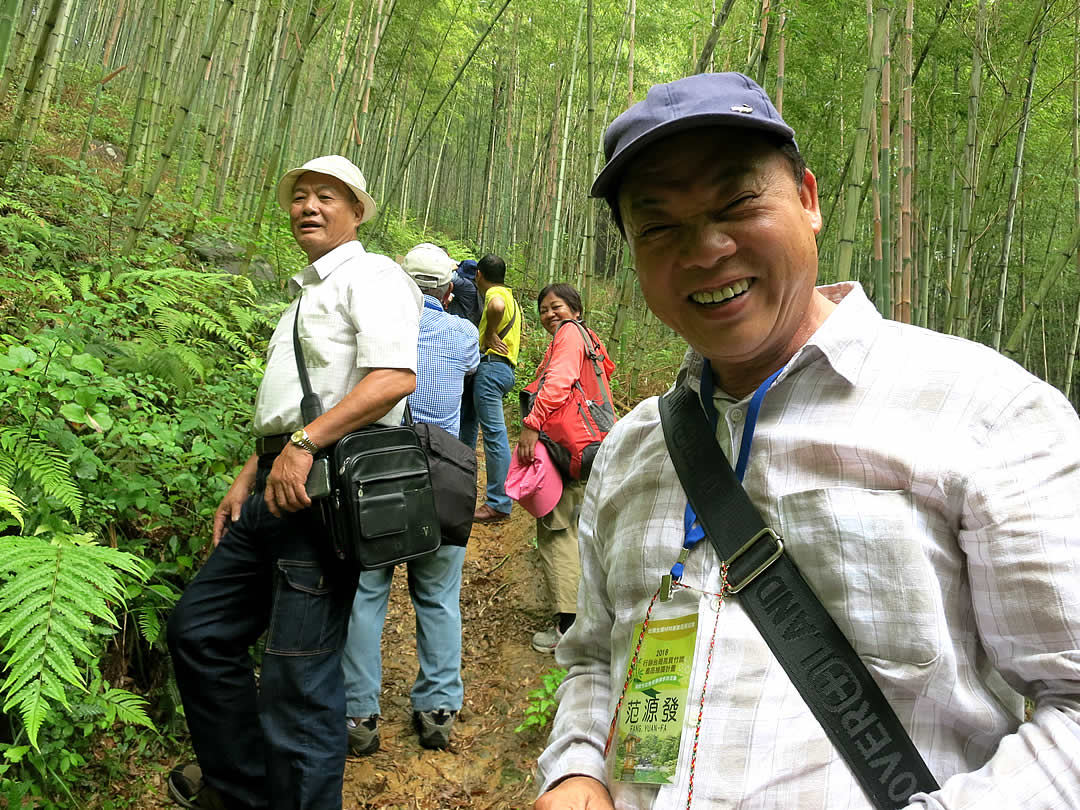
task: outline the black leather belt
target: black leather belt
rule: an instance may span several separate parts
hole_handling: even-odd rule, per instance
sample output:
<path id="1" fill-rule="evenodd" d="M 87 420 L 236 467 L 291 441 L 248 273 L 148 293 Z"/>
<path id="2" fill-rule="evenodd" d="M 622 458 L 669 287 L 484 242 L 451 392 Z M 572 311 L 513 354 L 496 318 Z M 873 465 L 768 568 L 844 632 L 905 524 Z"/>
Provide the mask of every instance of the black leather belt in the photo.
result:
<path id="1" fill-rule="evenodd" d="M 496 361 L 504 363 L 512 367 L 513 363 L 508 357 L 501 355 L 491 353 L 487 353 L 480 358 L 480 362 L 484 362 L 487 361 L 492 362 Z"/>
<path id="2" fill-rule="evenodd" d="M 291 433 L 284 433 L 276 435 L 257 437 L 255 441 L 256 454 L 260 456 L 279 453 L 290 442 Z"/>

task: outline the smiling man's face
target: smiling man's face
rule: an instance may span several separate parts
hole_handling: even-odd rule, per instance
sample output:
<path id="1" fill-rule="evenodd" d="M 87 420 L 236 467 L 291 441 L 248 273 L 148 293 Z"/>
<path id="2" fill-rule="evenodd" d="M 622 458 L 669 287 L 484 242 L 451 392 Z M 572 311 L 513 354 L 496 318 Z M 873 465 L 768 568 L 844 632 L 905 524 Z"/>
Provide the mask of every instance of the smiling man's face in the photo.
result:
<path id="1" fill-rule="evenodd" d="M 345 183 L 332 176 L 316 172 L 306 172 L 297 179 L 294 186 L 290 208 L 290 222 L 293 236 L 312 262 L 339 246 L 356 238 L 356 229 L 360 223 L 363 213 L 363 204 L 357 201 L 355 196 Z"/>
<path id="2" fill-rule="evenodd" d="M 649 146 L 627 169 L 618 195 L 619 207 L 641 288 L 650 310 L 711 362 L 720 382 L 730 394 L 743 396 L 785 363 L 826 318 L 833 306 L 814 290 L 817 271 L 816 233 L 821 229 L 821 218 L 814 175 L 807 171 L 800 187 L 786 157 L 776 147 L 747 131 L 711 127 L 677 134 Z"/>

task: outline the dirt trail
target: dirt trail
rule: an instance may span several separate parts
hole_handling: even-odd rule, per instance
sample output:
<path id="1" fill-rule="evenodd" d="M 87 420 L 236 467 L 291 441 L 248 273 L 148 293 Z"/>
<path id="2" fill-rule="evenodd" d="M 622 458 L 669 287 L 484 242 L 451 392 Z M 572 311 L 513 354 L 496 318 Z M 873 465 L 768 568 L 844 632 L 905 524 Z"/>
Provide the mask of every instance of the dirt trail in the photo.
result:
<path id="1" fill-rule="evenodd" d="M 455 725 L 450 748 L 441 752 L 422 749 L 412 728 L 409 694 L 416 672 L 414 617 L 403 570 L 395 576 L 383 639 L 383 684 L 380 752 L 368 757 L 348 759 L 345 773 L 344 808 L 410 808 L 416 810 L 529 808 L 536 793 L 532 770 L 546 738 L 546 733 L 515 733 L 527 704 L 527 692 L 539 686 L 540 674 L 554 666 L 554 657 L 533 652 L 529 636 L 551 618 L 542 606 L 542 574 L 531 541 L 535 534 L 533 519 L 516 505 L 509 523 L 476 526 L 468 546 L 462 584 L 464 706 Z"/>

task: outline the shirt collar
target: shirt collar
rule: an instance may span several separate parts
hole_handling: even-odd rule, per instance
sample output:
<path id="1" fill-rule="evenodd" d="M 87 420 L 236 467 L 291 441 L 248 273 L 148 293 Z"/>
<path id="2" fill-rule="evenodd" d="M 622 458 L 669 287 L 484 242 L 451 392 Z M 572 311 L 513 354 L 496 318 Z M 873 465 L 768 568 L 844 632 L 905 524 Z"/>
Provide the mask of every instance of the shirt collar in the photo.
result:
<path id="1" fill-rule="evenodd" d="M 850 384 L 855 384 L 884 320 L 869 300 L 858 282 L 849 281 L 817 287 L 818 291 L 838 306 L 806 343 L 794 354 L 777 380 L 778 384 L 787 376 L 821 358 L 825 359 L 832 371 Z M 687 349 L 675 383 L 688 385 L 695 393 L 700 394 L 700 381 L 704 360 L 702 356 L 692 349 Z"/>
<path id="2" fill-rule="evenodd" d="M 440 301 L 435 297 L 424 292 L 423 296 L 424 300 L 423 302 L 425 308 L 436 310 L 441 312 L 444 311 Z"/>
<path id="3" fill-rule="evenodd" d="M 305 286 L 326 279 L 337 269 L 351 259 L 363 256 L 366 252 L 360 242 L 354 239 L 335 248 L 317 259 L 291 278 L 289 284 L 290 293 L 294 294 Z"/>

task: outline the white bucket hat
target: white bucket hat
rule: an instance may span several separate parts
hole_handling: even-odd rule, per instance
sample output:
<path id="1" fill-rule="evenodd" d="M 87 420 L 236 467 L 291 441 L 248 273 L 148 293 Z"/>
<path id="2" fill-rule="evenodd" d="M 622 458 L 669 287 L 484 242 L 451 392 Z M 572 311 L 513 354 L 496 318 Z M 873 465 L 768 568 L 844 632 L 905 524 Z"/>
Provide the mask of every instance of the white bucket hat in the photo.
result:
<path id="1" fill-rule="evenodd" d="M 452 279 L 452 274 L 457 264 L 444 250 L 430 243 L 421 243 L 408 252 L 402 262 L 402 266 L 406 273 L 423 289 L 434 289 L 448 284 Z"/>
<path id="2" fill-rule="evenodd" d="M 298 177 L 307 172 L 315 172 L 325 174 L 339 179 L 349 187 L 363 205 L 364 209 L 361 224 L 371 219 L 376 215 L 376 203 L 366 191 L 366 181 L 358 167 L 346 158 L 338 155 L 328 155 L 311 159 L 300 167 L 292 169 L 283 175 L 277 186 L 277 200 L 282 209 L 288 212 L 291 206 L 293 188 Z"/>

